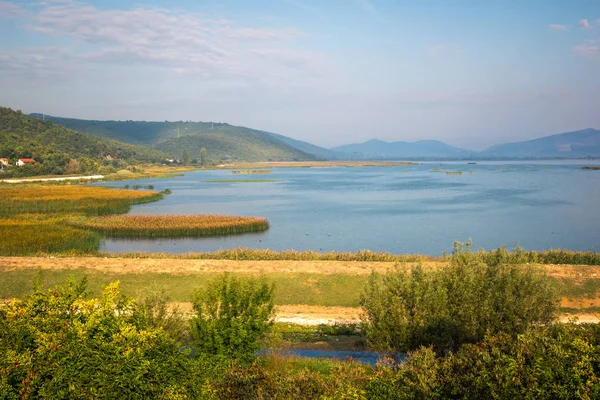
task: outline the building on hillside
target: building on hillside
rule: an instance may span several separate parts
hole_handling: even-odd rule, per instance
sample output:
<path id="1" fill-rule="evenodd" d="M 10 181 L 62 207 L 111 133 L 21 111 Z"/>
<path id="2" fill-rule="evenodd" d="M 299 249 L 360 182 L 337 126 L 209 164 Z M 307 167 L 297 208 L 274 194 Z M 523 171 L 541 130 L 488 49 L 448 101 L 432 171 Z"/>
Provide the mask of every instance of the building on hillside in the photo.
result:
<path id="1" fill-rule="evenodd" d="M 37 162 L 32 158 L 20 158 L 16 163 L 17 166 L 30 165 L 34 164 Z"/>
<path id="2" fill-rule="evenodd" d="M 9 160 L 6 158 L 0 158 L 0 165 L 4 166 L 8 166 L 9 164 Z"/>

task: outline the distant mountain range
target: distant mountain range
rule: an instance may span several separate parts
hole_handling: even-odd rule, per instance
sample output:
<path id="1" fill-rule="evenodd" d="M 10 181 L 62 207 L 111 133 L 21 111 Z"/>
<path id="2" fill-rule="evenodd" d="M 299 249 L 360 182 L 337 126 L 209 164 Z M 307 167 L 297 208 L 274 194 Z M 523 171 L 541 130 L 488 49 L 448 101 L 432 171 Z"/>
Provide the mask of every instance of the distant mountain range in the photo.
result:
<path id="1" fill-rule="evenodd" d="M 69 128 L 101 137 L 113 139 L 128 143 L 146 146 L 164 153 L 173 158 L 180 158 L 185 149 L 193 158 L 197 158 L 201 148 L 206 148 L 209 158 L 213 161 L 284 161 L 368 159 L 374 160 L 423 159 L 515 159 L 538 158 L 573 158 L 600 157 L 600 130 L 590 129 L 564 133 L 521 142 L 495 145 L 483 151 L 474 151 L 452 146 L 438 140 L 422 140 L 414 142 L 387 142 L 375 139 L 359 144 L 349 144 L 328 149 L 278 134 L 224 123 L 202 122 L 190 122 L 102 121 L 86 120 L 46 116 L 46 119 Z M 41 118 L 41 113 L 32 115 Z"/>
<path id="2" fill-rule="evenodd" d="M 573 158 L 600 157 L 600 130 L 590 129 L 576 131 L 553 135 L 531 140 L 513 143 L 503 144 L 493 146 L 482 152 L 481 154 L 488 157 L 542 158 Z"/>
<path id="3" fill-rule="evenodd" d="M 451 146 L 443 142 L 434 140 L 424 140 L 413 142 L 387 142 L 374 139 L 361 144 L 353 144 L 336 147 L 331 150 L 339 152 L 351 154 L 354 158 L 381 159 L 416 158 L 467 158 L 472 157 L 476 154 L 475 152 Z"/>
<path id="4" fill-rule="evenodd" d="M 575 158 L 600 157 L 600 130 L 590 129 L 576 131 L 553 135 L 526 141 L 495 145 L 481 152 L 473 151 L 451 146 L 439 141 L 431 140 L 425 140 L 413 142 L 386 142 L 378 140 L 372 140 L 359 144 L 346 145 L 333 148 L 332 150 L 351 154 L 352 158 L 365 159 L 508 159 L 557 158 Z"/>

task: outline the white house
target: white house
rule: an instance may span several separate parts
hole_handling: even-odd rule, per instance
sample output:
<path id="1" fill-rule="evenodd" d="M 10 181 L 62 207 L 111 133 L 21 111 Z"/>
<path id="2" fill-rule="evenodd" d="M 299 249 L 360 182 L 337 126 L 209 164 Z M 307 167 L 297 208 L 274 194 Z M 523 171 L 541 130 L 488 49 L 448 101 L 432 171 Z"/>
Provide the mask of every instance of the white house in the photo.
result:
<path id="1" fill-rule="evenodd" d="M 0 165 L 4 166 L 8 166 L 9 164 L 9 162 L 7 158 L 0 158 Z"/>
<path id="2" fill-rule="evenodd" d="M 30 158 L 20 158 L 16 163 L 16 165 L 20 167 L 21 166 L 29 164 L 30 165 L 35 164 L 36 162 L 34 159 Z"/>

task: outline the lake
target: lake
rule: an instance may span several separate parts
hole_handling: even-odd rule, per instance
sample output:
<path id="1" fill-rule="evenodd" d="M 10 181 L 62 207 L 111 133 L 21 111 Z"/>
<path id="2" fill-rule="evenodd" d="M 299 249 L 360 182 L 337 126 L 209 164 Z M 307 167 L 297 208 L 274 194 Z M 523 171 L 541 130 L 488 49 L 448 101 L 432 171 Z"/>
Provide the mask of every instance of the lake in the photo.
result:
<path id="1" fill-rule="evenodd" d="M 472 237 L 474 247 L 490 249 L 505 245 L 513 248 L 517 243 L 525 249 L 540 250 L 555 248 L 600 251 L 600 171 L 580 170 L 581 165 L 599 165 L 598 161 L 571 161 L 479 162 L 475 165 L 464 162 L 429 162 L 414 166 L 394 167 L 273 168 L 271 174 L 257 175 L 233 175 L 230 170 L 197 171 L 173 178 L 118 182 L 119 187 L 128 184 L 154 185 L 155 190 L 172 189 L 172 193 L 159 202 L 133 206 L 130 214 L 175 214 L 217 213 L 268 217 L 271 228 L 266 232 L 213 238 L 132 240 L 126 239 L 105 239 L 101 250 L 112 252 L 129 252 L 136 251 L 180 253 L 218 250 L 235 247 L 329 251 L 354 251 L 365 249 L 395 253 L 415 253 L 435 255 L 451 250 L 454 240 L 465 241 Z M 265 183 L 211 183 L 206 180 L 265 179 L 280 181 Z M 448 175 L 445 171 L 462 171 L 462 175 Z"/>

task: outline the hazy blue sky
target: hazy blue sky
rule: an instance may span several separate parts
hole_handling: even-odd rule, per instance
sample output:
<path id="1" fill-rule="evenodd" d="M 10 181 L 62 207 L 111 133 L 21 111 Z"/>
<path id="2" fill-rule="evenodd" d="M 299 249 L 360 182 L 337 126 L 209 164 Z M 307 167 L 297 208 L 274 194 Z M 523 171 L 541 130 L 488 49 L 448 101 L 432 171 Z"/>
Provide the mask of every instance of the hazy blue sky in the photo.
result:
<path id="1" fill-rule="evenodd" d="M 600 0 L 407 1 L 395 0 L 183 0 L 138 2 L 126 0 L 79 1 L 61 0 L 0 2 L 0 104 L 25 111 L 79 118 L 106 119 L 218 121 L 272 131 L 327 147 L 377 138 L 387 141 L 437 139 L 476 150 L 500 142 L 520 140 L 589 127 L 600 128 Z"/>

